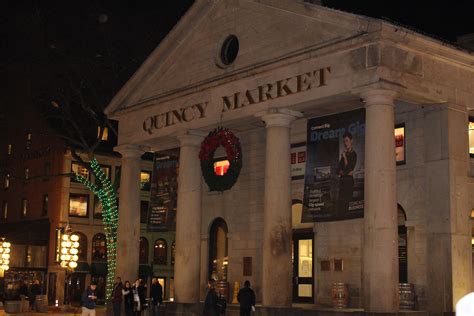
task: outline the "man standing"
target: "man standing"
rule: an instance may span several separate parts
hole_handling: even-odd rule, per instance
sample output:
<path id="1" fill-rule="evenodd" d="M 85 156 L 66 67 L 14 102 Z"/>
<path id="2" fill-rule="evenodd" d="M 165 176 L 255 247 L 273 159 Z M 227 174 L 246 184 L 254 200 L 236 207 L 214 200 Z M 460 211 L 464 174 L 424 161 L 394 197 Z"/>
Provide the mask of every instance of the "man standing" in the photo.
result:
<path id="1" fill-rule="evenodd" d="M 92 282 L 90 286 L 86 289 L 82 295 L 81 299 L 82 311 L 82 316 L 96 316 L 95 307 L 96 306 L 95 302 L 97 299 L 97 297 L 95 293 L 96 289 L 97 286 L 95 282 Z"/>
<path id="2" fill-rule="evenodd" d="M 152 312 L 152 316 L 158 316 L 159 314 L 159 310 L 160 306 L 162 303 L 162 296 L 163 292 L 162 287 L 158 280 L 159 279 L 153 278 L 152 281 L 151 289 L 152 307 L 151 305 Z"/>
<path id="3" fill-rule="evenodd" d="M 240 289 L 237 298 L 240 304 L 240 315 L 243 316 L 250 316 L 252 309 L 254 309 L 255 305 L 255 295 L 254 291 L 250 288 L 250 283 L 247 279 L 244 283 L 244 288 Z"/>
<path id="4" fill-rule="evenodd" d="M 32 285 L 31 288 L 31 293 L 30 297 L 31 303 L 31 309 L 32 311 L 36 310 L 36 296 L 41 294 L 41 290 L 39 280 L 36 279 Z"/>
<path id="5" fill-rule="evenodd" d="M 113 296 L 113 308 L 114 316 L 120 316 L 121 311 L 122 297 L 122 292 L 123 286 L 120 277 L 117 277 L 116 282 L 114 285 Z"/>

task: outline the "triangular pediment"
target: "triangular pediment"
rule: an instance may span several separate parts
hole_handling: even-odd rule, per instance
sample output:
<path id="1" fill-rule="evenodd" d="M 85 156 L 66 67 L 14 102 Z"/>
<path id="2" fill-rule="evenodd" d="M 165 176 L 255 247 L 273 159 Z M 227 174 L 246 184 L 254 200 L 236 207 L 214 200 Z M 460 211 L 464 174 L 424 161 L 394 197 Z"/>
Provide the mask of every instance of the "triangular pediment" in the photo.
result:
<path id="1" fill-rule="evenodd" d="M 259 68 L 309 50 L 330 45 L 368 31 L 369 18 L 355 15 L 296 0 L 198 0 L 155 51 L 149 57 L 136 73 L 115 97 L 107 109 L 108 113 L 115 113 L 127 108 L 133 107 L 164 96 L 236 75 L 241 77 Z M 224 39 L 233 33 L 239 39 L 239 50 L 236 60 L 228 67 L 219 67 L 219 53 Z"/>

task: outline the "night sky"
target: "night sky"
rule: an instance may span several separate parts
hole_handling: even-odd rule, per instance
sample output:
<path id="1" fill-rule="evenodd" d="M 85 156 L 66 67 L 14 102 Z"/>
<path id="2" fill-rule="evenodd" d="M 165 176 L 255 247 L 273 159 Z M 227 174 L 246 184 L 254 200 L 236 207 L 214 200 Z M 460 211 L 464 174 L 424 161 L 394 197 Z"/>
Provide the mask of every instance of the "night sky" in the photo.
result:
<path id="1" fill-rule="evenodd" d="M 100 101 L 106 105 L 110 99 L 135 71 L 192 4 L 194 0 L 94 0 L 68 0 L 64 1 L 42 0 L 6 0 L 0 2 L 0 85 L 2 89 L 0 96 L 1 108 L 5 109 L 6 104 L 34 103 L 40 94 L 54 94 L 54 90 L 64 84 L 65 73 L 72 71 L 81 80 L 90 80 L 102 96 Z M 474 32 L 474 0 L 454 0 L 439 2 L 431 1 L 422 6 L 423 1 L 325 0 L 324 4 L 329 7 L 374 17 L 380 17 L 411 27 L 424 33 L 449 42 L 455 42 L 458 35 Z"/>

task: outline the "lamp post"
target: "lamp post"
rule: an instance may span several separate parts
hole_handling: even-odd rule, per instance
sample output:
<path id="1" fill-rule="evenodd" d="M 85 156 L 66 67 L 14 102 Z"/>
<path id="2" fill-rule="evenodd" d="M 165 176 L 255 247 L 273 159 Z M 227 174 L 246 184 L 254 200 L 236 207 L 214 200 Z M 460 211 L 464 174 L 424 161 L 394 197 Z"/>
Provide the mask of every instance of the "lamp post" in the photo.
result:
<path id="1" fill-rule="evenodd" d="M 66 274 L 65 278 L 66 282 L 66 292 L 65 303 L 69 301 L 68 280 L 68 271 L 74 272 L 74 270 L 77 266 L 78 257 L 79 249 L 79 236 L 72 233 L 69 224 L 64 229 L 64 231 L 60 238 L 61 242 L 60 253 L 60 266 L 66 270 Z"/>

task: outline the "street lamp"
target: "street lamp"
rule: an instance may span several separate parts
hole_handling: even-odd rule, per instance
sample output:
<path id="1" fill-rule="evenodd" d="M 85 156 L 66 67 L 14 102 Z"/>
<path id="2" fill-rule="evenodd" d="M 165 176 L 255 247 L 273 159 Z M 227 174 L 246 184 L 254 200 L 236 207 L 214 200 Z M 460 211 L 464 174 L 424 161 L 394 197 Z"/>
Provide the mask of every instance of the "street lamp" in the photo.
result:
<path id="1" fill-rule="evenodd" d="M 71 233 L 71 230 L 69 226 L 67 226 L 64 233 L 61 238 L 61 242 L 60 259 L 61 259 L 60 266 L 63 268 L 73 271 L 77 266 L 77 262 L 79 258 L 78 256 L 79 250 L 78 252 L 79 244 L 79 236 L 75 234 Z"/>
<path id="2" fill-rule="evenodd" d="M 2 237 L 2 241 L 0 243 L 0 270 L 6 271 L 9 270 L 10 259 L 11 243 L 4 240 L 6 239 Z"/>

